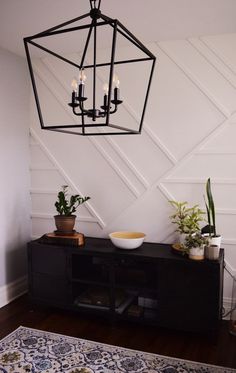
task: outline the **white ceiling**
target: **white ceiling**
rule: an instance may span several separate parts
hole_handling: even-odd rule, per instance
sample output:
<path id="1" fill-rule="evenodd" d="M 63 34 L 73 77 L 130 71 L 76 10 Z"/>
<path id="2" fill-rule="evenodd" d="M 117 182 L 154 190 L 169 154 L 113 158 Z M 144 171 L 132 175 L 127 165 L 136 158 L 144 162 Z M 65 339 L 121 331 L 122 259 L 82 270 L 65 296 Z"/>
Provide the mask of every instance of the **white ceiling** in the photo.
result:
<path id="1" fill-rule="evenodd" d="M 112 18 L 117 18 L 135 35 L 143 42 L 177 39 L 181 39 L 189 37 L 236 32 L 236 0 L 102 0 L 101 7 L 102 12 Z M 33 35 L 48 28 L 88 12 L 90 8 L 88 0 L 0 0 L 0 46 L 20 55 L 24 55 L 23 43 L 22 41 L 23 37 Z"/>

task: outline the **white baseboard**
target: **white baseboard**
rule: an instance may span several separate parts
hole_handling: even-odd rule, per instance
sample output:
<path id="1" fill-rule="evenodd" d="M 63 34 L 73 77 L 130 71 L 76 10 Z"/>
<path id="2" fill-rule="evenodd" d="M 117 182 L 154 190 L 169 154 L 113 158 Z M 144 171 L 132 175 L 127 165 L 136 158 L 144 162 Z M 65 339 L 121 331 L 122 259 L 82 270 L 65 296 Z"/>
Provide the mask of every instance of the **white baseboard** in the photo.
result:
<path id="1" fill-rule="evenodd" d="M 28 289 L 27 276 L 24 276 L 8 284 L 1 287 L 0 288 L 0 308 L 4 306 L 20 296 L 27 292 Z"/>

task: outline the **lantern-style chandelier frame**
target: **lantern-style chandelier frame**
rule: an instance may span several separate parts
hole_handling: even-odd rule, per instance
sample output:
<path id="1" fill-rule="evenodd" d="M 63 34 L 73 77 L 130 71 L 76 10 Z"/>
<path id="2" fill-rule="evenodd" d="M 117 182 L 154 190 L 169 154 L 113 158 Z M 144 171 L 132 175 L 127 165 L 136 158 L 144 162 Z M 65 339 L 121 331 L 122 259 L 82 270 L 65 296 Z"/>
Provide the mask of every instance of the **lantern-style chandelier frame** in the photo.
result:
<path id="1" fill-rule="evenodd" d="M 41 127 L 41 129 L 85 136 L 98 135 L 140 134 L 142 129 L 145 114 L 156 58 L 119 20 L 111 18 L 103 14 L 100 9 L 101 0 L 89 0 L 91 9 L 90 12 L 39 33 L 33 36 L 24 38 L 24 42 L 27 60 L 34 94 Z M 77 124 L 49 125 L 45 124 L 40 102 L 34 69 L 29 47 L 31 45 L 75 67 L 79 70 L 79 80 L 72 82 L 73 91 L 71 97 L 71 102 L 68 103 L 74 115 L 80 118 L 81 123 Z M 119 65 L 147 61 L 151 61 L 150 72 L 148 76 L 147 88 L 144 94 L 144 101 L 138 126 L 136 130 L 129 128 L 129 123 L 120 125 L 112 124 L 111 119 L 119 109 L 123 102 L 120 97 L 119 80 L 115 73 L 115 67 Z M 45 38 L 61 34 L 77 31 L 88 30 L 84 48 L 80 62 L 79 64 L 37 43 L 37 39 Z M 108 62 L 100 63 L 97 62 L 97 33 L 98 27 L 110 26 L 112 29 L 112 36 L 111 57 Z M 144 54 L 142 58 L 131 58 L 124 60 L 116 60 L 117 34 L 121 35 L 129 42 Z M 103 104 L 98 108 L 96 105 L 96 78 L 97 68 L 101 67 L 109 67 L 109 75 L 108 84 L 104 84 L 105 93 L 103 99 Z M 92 72 L 93 80 L 92 107 L 86 109 L 86 102 L 87 98 L 84 93 L 85 74 L 88 69 Z M 86 61 L 86 56 L 88 49 L 89 43 L 93 43 L 92 47 L 93 51 L 93 63 L 89 65 Z M 91 19 L 89 23 L 80 25 L 72 26 L 73 23 L 86 19 L 87 18 Z M 88 124 L 87 120 L 91 121 Z"/>

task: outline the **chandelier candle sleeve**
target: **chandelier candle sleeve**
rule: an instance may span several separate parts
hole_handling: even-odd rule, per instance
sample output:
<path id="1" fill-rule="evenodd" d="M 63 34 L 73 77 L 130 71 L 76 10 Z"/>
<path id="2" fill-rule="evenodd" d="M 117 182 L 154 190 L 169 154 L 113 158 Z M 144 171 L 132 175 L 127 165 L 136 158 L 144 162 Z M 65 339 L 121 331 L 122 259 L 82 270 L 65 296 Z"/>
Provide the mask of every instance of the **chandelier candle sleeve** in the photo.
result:
<path id="1" fill-rule="evenodd" d="M 108 90 L 109 88 L 107 83 L 105 83 L 103 87 L 104 93 L 104 98 L 103 107 L 100 107 L 105 110 L 106 110 L 106 109 L 108 105 Z"/>
<path id="2" fill-rule="evenodd" d="M 120 82 L 118 77 L 115 73 L 113 80 L 114 85 L 115 83 L 114 94 L 114 101 L 116 102 L 120 100 L 120 90 L 119 88 Z"/>
<path id="3" fill-rule="evenodd" d="M 87 78 L 85 74 L 83 68 L 81 71 L 80 69 L 79 78 L 79 84 L 78 99 L 79 101 L 83 101 L 87 99 L 86 98 L 84 94 L 85 90 L 85 82 Z"/>
<path id="4" fill-rule="evenodd" d="M 74 78 L 71 83 L 72 91 L 72 96 L 70 106 L 74 108 L 78 106 L 78 104 L 76 102 L 77 95 L 78 85 L 76 78 Z"/>

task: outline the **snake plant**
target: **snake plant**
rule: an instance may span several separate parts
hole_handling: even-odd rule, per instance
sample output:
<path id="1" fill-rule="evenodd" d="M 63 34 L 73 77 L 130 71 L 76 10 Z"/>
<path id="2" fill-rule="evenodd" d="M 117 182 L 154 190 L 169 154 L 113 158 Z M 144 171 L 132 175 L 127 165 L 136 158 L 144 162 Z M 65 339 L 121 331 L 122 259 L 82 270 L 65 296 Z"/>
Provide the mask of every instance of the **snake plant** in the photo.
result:
<path id="1" fill-rule="evenodd" d="M 204 197 L 206 208 L 208 220 L 209 228 L 209 234 L 210 238 L 213 234 L 214 237 L 217 236 L 216 231 L 215 211 L 215 208 L 214 201 L 211 189 L 211 181 L 209 177 L 206 184 L 206 188 L 207 202 L 205 196 Z"/>

